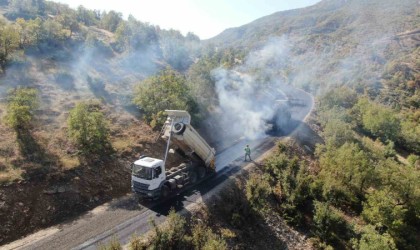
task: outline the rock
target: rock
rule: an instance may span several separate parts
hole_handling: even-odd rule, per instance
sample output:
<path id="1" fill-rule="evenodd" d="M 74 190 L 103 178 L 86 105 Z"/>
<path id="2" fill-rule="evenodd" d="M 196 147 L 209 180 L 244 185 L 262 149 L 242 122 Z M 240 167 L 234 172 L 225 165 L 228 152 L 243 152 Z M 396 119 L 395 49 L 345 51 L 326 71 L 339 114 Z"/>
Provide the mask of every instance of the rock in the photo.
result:
<path id="1" fill-rule="evenodd" d="M 58 191 L 57 187 L 53 187 L 49 189 L 43 191 L 44 194 L 51 194 L 49 195 L 57 193 Z"/>
<path id="2" fill-rule="evenodd" d="M 23 206 L 25 205 L 21 202 L 19 202 L 18 205 L 22 207 Z"/>
<path id="3" fill-rule="evenodd" d="M 63 186 L 62 186 L 58 188 L 57 192 L 60 193 L 64 193 L 66 190 L 67 189 Z"/>

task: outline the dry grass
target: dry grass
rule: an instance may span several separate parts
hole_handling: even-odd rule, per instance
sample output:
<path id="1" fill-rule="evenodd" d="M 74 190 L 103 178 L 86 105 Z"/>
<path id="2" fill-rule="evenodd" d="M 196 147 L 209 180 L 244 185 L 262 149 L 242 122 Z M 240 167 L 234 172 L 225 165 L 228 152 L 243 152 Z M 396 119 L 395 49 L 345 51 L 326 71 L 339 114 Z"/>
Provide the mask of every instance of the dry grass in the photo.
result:
<path id="1" fill-rule="evenodd" d="M 114 138 L 116 139 L 112 140 L 112 145 L 114 149 L 118 152 L 124 151 L 130 148 L 134 143 L 130 138 Z"/>
<path id="2" fill-rule="evenodd" d="M 0 184 L 10 183 L 11 182 L 24 179 L 23 178 L 22 175 L 23 174 L 23 170 L 19 168 L 7 167 L 4 171 L 0 171 Z"/>
<path id="3" fill-rule="evenodd" d="M 64 169 L 67 170 L 75 168 L 79 166 L 80 165 L 80 161 L 79 161 L 78 157 L 71 156 L 65 155 L 60 157 L 60 161 Z"/>

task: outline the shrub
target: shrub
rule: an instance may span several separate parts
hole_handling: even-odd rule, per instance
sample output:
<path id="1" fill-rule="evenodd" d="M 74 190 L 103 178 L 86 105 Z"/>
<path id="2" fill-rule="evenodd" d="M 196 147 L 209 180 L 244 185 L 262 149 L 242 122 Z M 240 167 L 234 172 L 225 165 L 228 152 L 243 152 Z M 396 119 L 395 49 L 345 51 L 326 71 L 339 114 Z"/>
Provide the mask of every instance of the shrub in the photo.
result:
<path id="1" fill-rule="evenodd" d="M 272 192 L 271 189 L 269 182 L 267 181 L 267 177 L 255 174 L 252 174 L 246 184 L 246 195 L 247 199 L 251 205 L 254 209 L 258 210 L 262 209 L 267 206 L 267 201 Z"/>
<path id="2" fill-rule="evenodd" d="M 321 238 L 324 242 L 336 244 L 339 243 L 339 239 L 343 239 L 347 233 L 348 227 L 346 223 L 337 212 L 332 209 L 328 203 L 318 202 L 320 201 L 315 201 L 314 205 L 315 209 L 314 214 L 314 234 Z"/>
<path id="3" fill-rule="evenodd" d="M 7 114 L 5 118 L 6 124 L 16 130 L 28 129 L 33 119 L 35 109 L 39 107 L 38 96 L 37 98 L 38 93 L 36 89 L 30 88 L 17 88 L 9 91 L 7 108 Z"/>
<path id="4" fill-rule="evenodd" d="M 68 123 L 68 133 L 70 137 L 77 145 L 82 154 L 91 154 L 89 153 L 97 154 L 110 151 L 109 130 L 104 116 L 100 109 L 100 104 L 93 102 L 81 102 L 76 105 L 74 109 L 71 110 L 67 121 Z"/>
<path id="5" fill-rule="evenodd" d="M 99 250 L 121 250 L 123 249 L 120 242 L 119 241 L 116 236 L 113 236 L 109 243 L 107 244 L 100 244 L 98 247 Z"/>
<path id="6" fill-rule="evenodd" d="M 209 228 L 202 223 L 196 223 L 192 229 L 192 241 L 194 249 L 201 249 L 205 250 L 218 249 L 227 249 L 227 245 L 224 239 L 217 235 Z"/>
<path id="7" fill-rule="evenodd" d="M 167 227 L 159 228 L 154 221 L 150 221 L 155 232 L 155 237 L 153 237 L 150 243 L 150 247 L 153 249 L 179 249 L 185 247 L 186 243 L 185 237 L 186 233 L 186 220 L 180 215 L 175 212 L 172 208 L 167 218 Z"/>
<path id="8" fill-rule="evenodd" d="M 330 147 L 326 147 L 325 152 L 320 152 L 320 162 L 321 170 L 319 176 L 323 184 L 323 195 L 325 199 L 333 201 L 337 204 L 348 205 L 359 207 L 365 191 L 370 185 L 373 177 L 374 167 L 369 160 L 369 155 L 365 152 L 355 143 L 344 143 L 340 148 Z"/>
<path id="9" fill-rule="evenodd" d="M 397 250 L 396 245 L 392 237 L 387 233 L 380 234 L 378 231 L 376 231 L 374 227 L 370 225 L 368 225 L 362 229 L 362 231 L 360 239 L 352 239 L 353 247 L 354 249 L 367 250 Z"/>
<path id="10" fill-rule="evenodd" d="M 198 107 L 190 95 L 188 87 L 187 87 L 185 78 L 181 75 L 170 69 L 166 69 L 156 76 L 149 77 L 141 83 L 135 86 L 133 101 L 134 104 L 144 111 L 146 120 L 154 126 L 162 125 L 164 121 L 162 111 L 169 109 L 175 109 L 188 110 L 193 117 L 198 111 Z"/>

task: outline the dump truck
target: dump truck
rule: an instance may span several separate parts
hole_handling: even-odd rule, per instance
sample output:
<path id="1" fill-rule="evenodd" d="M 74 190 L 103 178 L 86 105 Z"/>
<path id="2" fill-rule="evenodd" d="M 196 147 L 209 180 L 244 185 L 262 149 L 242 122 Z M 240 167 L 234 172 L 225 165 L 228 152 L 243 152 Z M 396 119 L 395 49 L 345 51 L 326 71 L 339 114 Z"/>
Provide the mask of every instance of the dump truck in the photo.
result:
<path id="1" fill-rule="evenodd" d="M 164 159 L 158 159 L 146 156 L 142 156 L 131 165 L 132 171 L 131 183 L 132 191 L 136 193 L 140 199 L 148 198 L 153 199 L 165 198 L 175 192 L 180 191 L 185 188 L 196 183 L 211 173 L 215 173 L 215 149 L 208 144 L 191 125 L 191 116 L 187 111 L 181 110 L 166 110 L 168 116 L 162 130 L 162 138 L 167 141 Z M 167 168 L 166 161 L 168 156 L 169 148 L 171 144 L 176 146 L 178 151 L 185 157 L 185 162 L 175 167 Z"/>

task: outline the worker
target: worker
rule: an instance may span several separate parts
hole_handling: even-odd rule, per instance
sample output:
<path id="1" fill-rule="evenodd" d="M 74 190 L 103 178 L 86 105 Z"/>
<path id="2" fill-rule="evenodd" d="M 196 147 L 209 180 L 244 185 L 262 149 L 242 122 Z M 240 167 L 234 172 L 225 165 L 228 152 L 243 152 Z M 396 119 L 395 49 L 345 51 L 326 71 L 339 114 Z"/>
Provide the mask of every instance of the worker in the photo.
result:
<path id="1" fill-rule="evenodd" d="M 247 156 L 248 156 L 250 161 L 252 161 L 251 156 L 251 150 L 248 144 L 247 144 L 244 150 L 245 150 L 245 161 L 247 160 Z"/>

